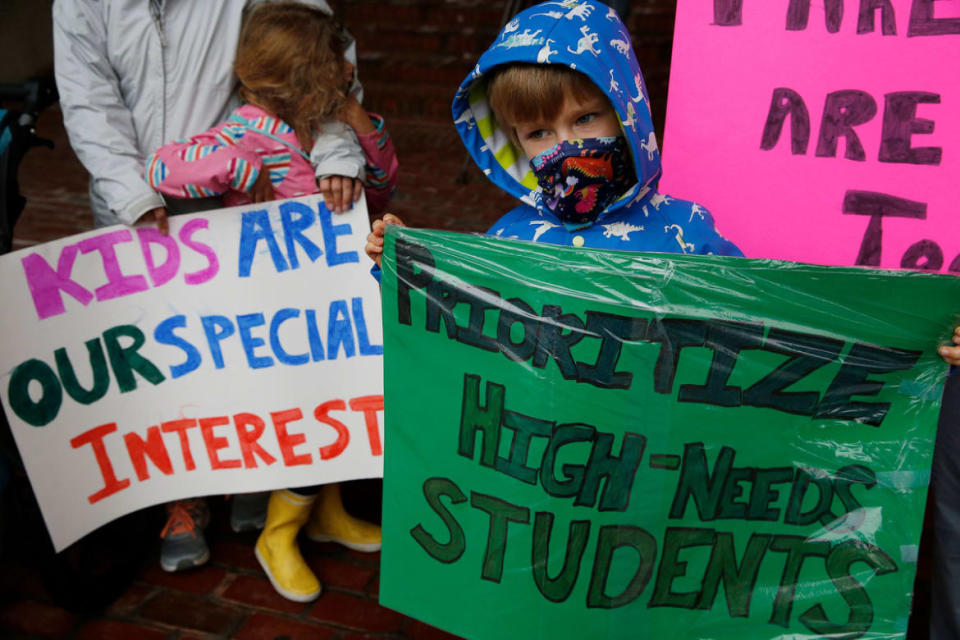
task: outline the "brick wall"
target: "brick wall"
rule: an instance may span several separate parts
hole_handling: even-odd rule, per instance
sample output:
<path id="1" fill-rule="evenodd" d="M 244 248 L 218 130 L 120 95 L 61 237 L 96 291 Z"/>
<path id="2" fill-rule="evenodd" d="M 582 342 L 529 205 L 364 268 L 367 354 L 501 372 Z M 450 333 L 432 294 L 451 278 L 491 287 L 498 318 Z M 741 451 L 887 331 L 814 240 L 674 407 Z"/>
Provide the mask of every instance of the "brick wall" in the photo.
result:
<path id="1" fill-rule="evenodd" d="M 369 107 L 393 118 L 420 118 L 443 122 L 450 118 L 450 104 L 454 91 L 498 32 L 503 21 L 506 0 L 344 0 L 334 0 L 333 4 L 340 18 L 357 38 L 361 73 L 366 90 L 366 102 Z M 627 25 L 633 37 L 634 48 L 647 82 L 657 130 L 662 131 L 676 0 L 631 0 Z"/>

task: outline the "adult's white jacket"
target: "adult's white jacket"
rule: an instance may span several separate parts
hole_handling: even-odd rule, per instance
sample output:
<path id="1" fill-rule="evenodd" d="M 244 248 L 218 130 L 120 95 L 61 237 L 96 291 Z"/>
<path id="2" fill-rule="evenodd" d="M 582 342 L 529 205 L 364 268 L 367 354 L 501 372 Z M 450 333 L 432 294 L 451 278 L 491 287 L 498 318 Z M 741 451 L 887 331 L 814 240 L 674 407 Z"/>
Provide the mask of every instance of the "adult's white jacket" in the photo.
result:
<path id="1" fill-rule="evenodd" d="M 163 144 L 204 131 L 224 120 L 237 105 L 232 67 L 244 10 L 264 0 L 56 0 L 53 9 L 55 72 L 65 126 L 75 152 L 91 176 L 91 203 L 97 225 L 135 222 L 143 213 L 165 204 L 143 179 L 144 158 Z M 331 13 L 325 0 L 302 0 Z M 355 63 L 355 45 L 351 42 L 346 57 Z"/>

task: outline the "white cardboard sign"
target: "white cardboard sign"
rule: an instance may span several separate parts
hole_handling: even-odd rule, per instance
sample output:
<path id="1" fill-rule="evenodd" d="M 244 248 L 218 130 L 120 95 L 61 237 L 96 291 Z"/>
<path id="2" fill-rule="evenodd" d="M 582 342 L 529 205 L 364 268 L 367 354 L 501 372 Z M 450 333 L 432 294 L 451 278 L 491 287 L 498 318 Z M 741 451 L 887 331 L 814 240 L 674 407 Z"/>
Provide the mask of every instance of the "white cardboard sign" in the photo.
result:
<path id="1" fill-rule="evenodd" d="M 193 496 L 272 489 L 382 476 L 382 337 L 379 290 L 362 247 L 370 227 L 362 201 L 348 214 L 332 215 L 318 195 L 170 218 L 170 236 L 163 237 L 152 227 L 109 227 L 0 256 L 0 397 L 57 551 L 108 521 L 148 505 Z"/>

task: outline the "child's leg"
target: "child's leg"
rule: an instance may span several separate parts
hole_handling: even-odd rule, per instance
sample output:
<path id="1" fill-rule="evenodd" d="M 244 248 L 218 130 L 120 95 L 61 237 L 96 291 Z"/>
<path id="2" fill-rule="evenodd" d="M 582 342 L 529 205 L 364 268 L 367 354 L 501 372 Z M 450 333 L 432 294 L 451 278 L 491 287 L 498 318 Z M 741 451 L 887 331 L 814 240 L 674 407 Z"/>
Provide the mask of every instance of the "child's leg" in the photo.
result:
<path id="1" fill-rule="evenodd" d="M 260 530 L 264 527 L 270 491 L 241 493 L 232 495 L 231 502 L 230 524 L 233 531 L 238 533 L 248 531 Z"/>
<path id="2" fill-rule="evenodd" d="M 288 599 L 298 602 L 307 602 L 316 599 L 321 591 L 320 583 L 301 555 L 297 541 L 297 533 L 307 521 L 316 498 L 315 487 L 301 489 L 273 491 L 269 500 L 265 525 L 255 547 L 255 555 L 278 593 Z"/>
<path id="3" fill-rule="evenodd" d="M 209 509 L 204 498 L 198 498 L 167 503 L 166 507 L 168 518 L 167 522 L 160 535 L 162 539 L 160 558 L 161 567 L 166 571 L 171 572 L 188 569 L 205 564 L 209 558 L 209 550 L 203 532 L 210 519 Z"/>
<path id="4" fill-rule="evenodd" d="M 320 486 L 320 493 L 306 532 L 310 539 L 319 542 L 333 541 L 353 550 L 364 552 L 378 551 L 381 547 L 381 528 L 375 524 L 359 519 L 349 514 L 343 506 L 339 482 Z"/>
<path id="5" fill-rule="evenodd" d="M 930 630 L 930 640 L 955 640 L 960 637 L 960 370 L 948 378 L 944 391 L 934 454 L 931 480 L 934 502 L 934 554 Z"/>

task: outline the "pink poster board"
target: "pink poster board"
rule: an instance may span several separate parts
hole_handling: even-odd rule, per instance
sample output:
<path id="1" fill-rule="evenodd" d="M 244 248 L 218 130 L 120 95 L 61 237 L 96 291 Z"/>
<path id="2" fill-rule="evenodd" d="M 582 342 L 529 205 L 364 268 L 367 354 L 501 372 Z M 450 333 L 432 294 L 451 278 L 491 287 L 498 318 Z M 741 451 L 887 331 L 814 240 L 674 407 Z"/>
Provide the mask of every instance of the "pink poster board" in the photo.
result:
<path id="1" fill-rule="evenodd" d="M 664 142 L 663 192 L 698 201 L 713 212 L 719 230 L 750 256 L 839 265 L 863 265 L 960 273 L 960 25 L 960 0 L 679 0 Z"/>

